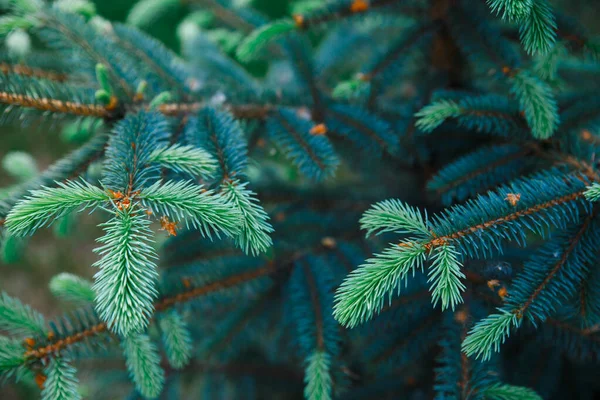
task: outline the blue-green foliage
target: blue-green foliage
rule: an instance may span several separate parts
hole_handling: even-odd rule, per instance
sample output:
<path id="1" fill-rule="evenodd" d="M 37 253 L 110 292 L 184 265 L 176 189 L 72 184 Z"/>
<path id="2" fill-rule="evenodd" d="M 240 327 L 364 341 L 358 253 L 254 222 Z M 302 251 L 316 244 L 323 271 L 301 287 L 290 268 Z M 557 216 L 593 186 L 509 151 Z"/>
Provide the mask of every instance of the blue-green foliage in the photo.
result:
<path id="1" fill-rule="evenodd" d="M 507 300 L 505 307 L 510 310 L 521 309 L 527 306 L 522 312 L 523 316 L 535 323 L 542 322 L 555 313 L 558 306 L 566 302 L 573 296 L 577 295 L 578 290 L 591 266 L 595 260 L 596 254 L 600 249 L 600 232 L 597 221 L 586 218 L 582 225 L 577 225 L 557 234 L 541 248 L 535 252 L 525 264 L 523 270 L 515 279 L 510 288 L 510 296 Z"/>
<path id="2" fill-rule="evenodd" d="M 221 182 L 228 179 L 244 179 L 247 165 L 247 158 L 246 141 L 243 133 L 239 125 L 228 112 L 211 108 L 206 108 L 198 112 L 198 115 L 191 119 L 186 126 L 184 140 L 188 144 L 208 150 L 218 161 L 218 168 L 214 176 L 217 183 Z"/>
<path id="3" fill-rule="evenodd" d="M 150 155 L 152 151 L 167 144 L 170 135 L 166 119 L 158 113 L 151 113 L 141 112 L 136 115 L 131 115 L 118 124 L 115 128 L 114 134 L 110 138 L 104 166 L 102 182 L 107 188 L 124 193 L 130 193 L 141 189 L 159 178 L 160 168 L 150 162 Z"/>
<path id="4" fill-rule="evenodd" d="M 432 229 L 437 236 L 443 237 L 448 236 L 452 243 L 472 258 L 489 256 L 501 250 L 501 241 L 510 240 L 525 246 L 526 232 L 531 231 L 543 236 L 547 234 L 550 227 L 566 228 L 568 222 L 577 221 L 581 205 L 587 206 L 589 211 L 589 203 L 581 200 L 581 195 L 585 185 L 585 178 L 579 175 L 561 175 L 556 169 L 537 174 L 530 178 L 518 180 L 495 191 L 467 202 L 463 205 L 457 205 L 438 216 L 434 217 Z M 507 199 L 508 194 L 520 194 L 520 198 L 514 206 Z M 562 199 L 554 204 L 555 199 Z M 460 233 L 453 237 L 456 232 Z"/>
<path id="5" fill-rule="evenodd" d="M 42 171 L 7 156 L 1 165 L 15 181 L 0 191 L 0 234 L 5 260 L 33 262 L 37 242 L 21 238 L 55 222 L 60 235 L 69 235 L 69 224 L 85 237 L 89 222 L 102 228 L 94 281 L 62 272 L 50 281 L 50 292 L 73 309 L 48 321 L 35 310 L 5 293 L 0 297 L 0 377 L 25 381 L 24 392 L 38 384 L 43 399 L 128 398 L 359 399 L 409 398 L 521 400 L 591 398 L 599 391 L 595 364 L 600 356 L 600 274 L 596 260 L 600 244 L 596 201 L 600 200 L 600 110 L 596 40 L 577 22 L 552 9 L 548 0 L 430 1 L 371 0 L 301 1 L 285 2 L 217 0 L 139 0 L 123 25 L 101 18 L 90 1 L 11 1 L 0 23 L 0 122 L 44 127 L 27 135 L 53 135 L 56 127 L 75 149 Z M 174 46 L 160 31 L 165 16 L 181 42 Z M 95 2 L 102 16 L 108 16 L 111 1 Z M 76 218 L 82 208 L 94 212 L 93 217 Z"/>
<path id="6" fill-rule="evenodd" d="M 137 57 L 136 64 L 136 72 L 140 78 L 148 82 L 151 88 L 147 95 L 150 99 L 156 95 L 164 91 L 170 91 L 178 98 L 184 98 L 192 91 L 189 86 L 191 82 L 190 77 L 185 65 L 181 60 L 161 43 L 143 34 L 139 31 L 130 27 L 116 23 L 113 28 L 115 40 L 126 49 L 131 52 Z"/>
<path id="7" fill-rule="evenodd" d="M 109 32 L 101 34 L 81 16 L 63 13 L 58 11 L 45 8 L 40 18 L 42 25 L 40 29 L 39 36 L 47 45 L 61 54 L 68 59 L 67 65 L 77 66 L 77 73 L 85 74 L 89 77 L 94 77 L 97 63 L 105 65 L 108 69 L 110 82 L 112 87 L 120 97 L 132 97 L 140 80 L 135 69 L 134 62 L 130 56 L 121 51 L 114 52 L 116 45 Z"/>
<path id="8" fill-rule="evenodd" d="M 323 259 L 311 257 L 297 263 L 294 267 L 290 281 L 290 308 L 293 313 L 292 320 L 301 355 L 306 358 L 316 350 L 326 351 L 332 357 L 338 356 L 340 340 L 337 324 L 330 313 L 333 303 L 333 296 L 331 290 L 333 286 L 333 279 Z"/>
<path id="9" fill-rule="evenodd" d="M 384 150 L 394 153 L 399 150 L 398 135 L 394 133 L 386 122 L 380 119 L 361 108 L 350 105 L 339 104 L 331 106 L 328 110 L 326 122 L 328 129 L 347 138 L 351 141 L 360 149 L 377 152 Z"/>
<path id="10" fill-rule="evenodd" d="M 448 164 L 436 173 L 427 183 L 427 188 L 440 196 L 445 204 L 451 204 L 454 200 L 462 201 L 481 192 L 518 177 L 530 168 L 535 161 L 530 155 L 531 151 L 525 146 L 508 144 L 482 148 L 463 156 Z"/>
<path id="11" fill-rule="evenodd" d="M 291 160 L 303 174 L 312 179 L 319 180 L 332 176 L 335 172 L 339 160 L 328 138 L 323 135 L 316 135 L 309 133 L 314 126 L 309 120 L 298 116 L 296 112 L 290 109 L 280 108 L 271 115 L 265 124 L 269 137 Z"/>

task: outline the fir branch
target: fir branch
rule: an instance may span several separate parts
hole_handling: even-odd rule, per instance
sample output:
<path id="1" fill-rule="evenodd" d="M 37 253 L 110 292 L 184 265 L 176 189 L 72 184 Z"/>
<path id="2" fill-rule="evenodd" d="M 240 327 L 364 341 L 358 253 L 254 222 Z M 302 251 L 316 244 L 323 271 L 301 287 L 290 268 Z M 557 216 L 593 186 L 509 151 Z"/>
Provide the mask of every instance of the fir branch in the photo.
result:
<path id="1" fill-rule="evenodd" d="M 360 221 L 361 225 L 361 229 L 367 230 L 367 236 L 389 232 L 402 233 L 413 233 L 421 236 L 428 237 L 430 233 L 427 223 L 427 215 L 422 216 L 419 210 L 404 203 L 399 200 L 391 199 L 377 203 L 364 213 Z"/>
<path id="2" fill-rule="evenodd" d="M 16 339 L 0 336 L 0 379 L 4 379 L 14 374 L 20 375 L 18 371 L 22 368 L 26 361 L 26 357 L 23 351 L 23 346 L 22 342 Z"/>
<path id="3" fill-rule="evenodd" d="M 220 232 L 231 237 L 236 237 L 241 231 L 239 210 L 228 205 L 225 198 L 218 196 L 212 191 L 206 190 L 201 186 L 185 181 L 169 181 L 165 183 L 159 181 L 140 192 L 137 196 L 145 207 L 149 207 L 154 213 L 166 216 L 175 221 L 182 220 L 199 230 L 203 236 L 211 237 L 212 231 L 218 236 Z"/>
<path id="4" fill-rule="evenodd" d="M 489 360 L 493 351 L 498 352 L 501 345 L 509 335 L 512 328 L 519 328 L 521 321 L 516 314 L 498 309 L 501 313 L 492 314 L 486 318 L 478 322 L 469 332 L 467 337 L 462 344 L 462 350 L 469 356 L 474 356 L 483 360 Z"/>
<path id="5" fill-rule="evenodd" d="M 278 113 L 273 113 L 272 117 L 267 120 L 267 131 L 271 139 L 280 147 L 305 175 L 316 180 L 321 180 L 333 175 L 339 163 L 339 161 L 329 140 L 324 135 L 314 135 L 310 134 L 313 125 L 307 120 L 304 120 L 298 117 L 292 110 L 284 109 L 280 109 Z"/>
<path id="6" fill-rule="evenodd" d="M 522 23 L 520 27 L 520 33 L 521 41 L 526 51 L 530 54 L 544 54 L 550 51 L 556 40 L 557 25 L 550 5 L 546 0 L 533 0 L 531 6 L 528 16 L 522 19 Z"/>
<path id="7" fill-rule="evenodd" d="M 479 390 L 478 393 L 483 398 L 491 400 L 542 400 L 542 397 L 533 390 L 529 388 L 500 383 L 494 384 Z"/>
<path id="8" fill-rule="evenodd" d="M 460 269 L 462 265 L 458 260 L 459 253 L 452 246 L 445 245 L 437 248 L 432 257 L 432 263 L 429 269 L 428 275 L 431 286 L 432 300 L 435 307 L 439 301 L 443 310 L 451 307 L 453 311 L 457 304 L 462 302 L 462 298 L 461 293 L 465 291 L 466 287 L 461 281 L 465 276 Z"/>
<path id="9" fill-rule="evenodd" d="M 511 92 L 519 101 L 522 110 L 535 138 L 542 139 L 546 139 L 553 135 L 558 126 L 559 121 L 558 108 L 550 87 L 532 74 L 527 71 L 521 71 L 513 76 L 511 80 L 512 82 Z"/>
<path id="10" fill-rule="evenodd" d="M 426 256 L 426 250 L 424 246 L 407 241 L 403 242 L 403 246 L 396 246 L 388 248 L 374 258 L 368 259 L 366 263 L 351 272 L 338 289 L 335 296 L 334 317 L 344 326 L 352 328 L 369 319 L 382 310 L 386 294 L 390 300 L 395 289 L 400 287 L 401 282 L 406 280 L 409 273 L 417 269 L 422 269 Z"/>
<path id="11" fill-rule="evenodd" d="M 289 19 L 283 19 L 263 26 L 257 29 L 247 36 L 237 49 L 236 54 L 239 59 L 244 62 L 248 62 L 254 59 L 259 53 L 259 52 L 277 39 L 297 28 L 295 22 Z"/>
<path id="12" fill-rule="evenodd" d="M 176 145 L 156 149 L 149 155 L 149 161 L 157 163 L 166 168 L 169 168 L 177 172 L 186 173 L 206 179 L 215 171 L 217 165 L 215 160 L 208 152 L 201 148 L 190 146 Z"/>
<path id="13" fill-rule="evenodd" d="M 151 245 L 152 233 L 149 228 L 150 223 L 144 215 L 140 215 L 140 210 L 135 206 L 116 211 L 115 217 L 103 225 L 106 234 L 98 240 L 103 245 L 95 250 L 102 258 L 93 265 L 100 269 L 95 276 L 96 308 L 102 320 L 108 323 L 111 330 L 122 336 L 127 336 L 141 332 L 147 327 L 153 312 L 153 302 L 157 297 L 156 281 L 158 276 L 155 261 L 157 257 Z"/>
<path id="14" fill-rule="evenodd" d="M 95 295 L 92 287 L 92 283 L 85 279 L 70 273 L 64 272 L 55 276 L 50 280 L 49 287 L 53 295 L 65 301 L 76 303 L 90 303 L 94 301 Z"/>
<path id="15" fill-rule="evenodd" d="M 332 397 L 332 384 L 330 372 L 330 367 L 331 361 L 329 355 L 323 351 L 316 351 L 307 359 L 307 365 L 305 369 L 305 382 L 304 397 L 308 400 L 330 400 Z"/>
<path id="16" fill-rule="evenodd" d="M 157 350 L 147 335 L 143 334 L 137 334 L 123 339 L 122 346 L 124 352 L 128 371 L 134 382 L 138 391 L 144 396 L 150 398 L 155 398 L 161 393 L 165 378 L 164 373 L 160 366 L 160 357 Z"/>
<path id="17" fill-rule="evenodd" d="M 236 244 L 246 252 L 255 255 L 265 251 L 272 246 L 272 240 L 269 234 L 273 232 L 273 228 L 268 221 L 269 217 L 262 207 L 258 204 L 258 200 L 254 197 L 254 193 L 246 188 L 247 184 L 242 184 L 238 181 L 234 181 L 224 183 L 221 188 L 226 203 L 235 205 L 242 215 L 242 222 L 241 233 L 235 237 Z"/>
<path id="18" fill-rule="evenodd" d="M 159 317 L 159 324 L 161 331 L 166 354 L 170 364 L 173 368 L 180 369 L 189 363 L 192 356 L 192 339 L 187 325 L 181 316 L 174 310 L 162 313 Z"/>
<path id="19" fill-rule="evenodd" d="M 18 299 L 10 297 L 6 293 L 2 293 L 0 300 L 0 329 L 5 330 L 11 333 L 19 335 L 39 335 L 45 333 L 46 328 L 44 318 L 41 314 L 27 305 L 23 304 Z"/>
<path id="20" fill-rule="evenodd" d="M 32 190 L 29 196 L 17 203 L 11 210 L 7 216 L 5 226 L 12 234 L 23 236 L 31 234 L 40 228 L 49 225 L 57 219 L 66 215 L 78 209 L 97 207 L 111 199 L 110 195 L 101 189 L 82 180 L 76 181 L 56 182 L 57 188 L 42 187 L 42 189 Z"/>
<path id="21" fill-rule="evenodd" d="M 62 400 L 69 399 L 78 400 L 82 398 L 78 391 L 78 381 L 75 375 L 75 369 L 70 364 L 70 360 L 66 359 L 63 357 L 55 357 L 50 360 L 44 372 L 47 377 L 41 394 L 43 400 Z"/>

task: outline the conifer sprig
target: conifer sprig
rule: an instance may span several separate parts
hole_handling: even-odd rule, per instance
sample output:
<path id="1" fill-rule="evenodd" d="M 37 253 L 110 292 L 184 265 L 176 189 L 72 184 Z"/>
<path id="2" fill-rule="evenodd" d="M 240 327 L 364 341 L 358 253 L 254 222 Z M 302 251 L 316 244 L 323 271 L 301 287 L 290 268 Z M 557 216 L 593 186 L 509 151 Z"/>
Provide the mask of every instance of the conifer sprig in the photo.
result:
<path id="1" fill-rule="evenodd" d="M 43 385 L 43 389 L 41 394 L 43 400 L 56 400 L 69 399 L 78 400 L 82 398 L 78 391 L 78 381 L 75 375 L 75 370 L 70 364 L 70 360 L 60 357 L 55 357 L 49 361 L 49 363 L 44 372 L 47 377 Z"/>
<path id="2" fill-rule="evenodd" d="M 102 320 L 106 321 L 112 330 L 122 336 L 127 336 L 141 332 L 146 328 L 153 313 L 153 302 L 157 297 L 156 281 L 158 276 L 156 264 L 157 256 L 151 244 L 152 233 L 149 228 L 150 222 L 139 208 L 134 205 L 127 209 L 117 210 L 115 217 L 103 225 L 106 234 L 98 241 L 103 245 L 95 250 L 102 258 L 94 265 L 100 269 L 95 276 L 94 290 L 96 294 L 96 308 Z"/>
<path id="3" fill-rule="evenodd" d="M 430 231 L 427 225 L 427 215 L 421 215 L 419 210 L 404 203 L 396 199 L 390 199 L 377 203 L 364 213 L 360 221 L 362 229 L 367 230 L 367 236 L 388 232 L 403 233 L 411 233 L 426 237 L 430 236 Z"/>
<path id="4" fill-rule="evenodd" d="M 78 181 L 57 182 L 57 188 L 42 187 L 42 189 L 32 190 L 29 196 L 12 208 L 7 217 L 5 225 L 13 234 L 25 236 L 30 234 L 42 227 L 49 225 L 57 219 L 77 209 L 94 208 L 99 206 L 111 199 L 109 193 L 82 180 Z"/>
<path id="5" fill-rule="evenodd" d="M 493 12 L 501 15 L 503 19 L 519 24 L 521 41 L 526 51 L 530 54 L 544 54 L 548 52 L 555 43 L 557 26 L 551 7 L 546 0 L 488 0 L 488 4 Z"/>
<path id="6" fill-rule="evenodd" d="M 549 226 L 565 227 L 568 222 L 573 222 L 578 217 L 578 205 L 583 197 L 585 181 L 578 175 L 559 178 L 543 173 L 529 179 L 517 182 L 462 205 L 456 206 L 426 223 L 411 207 L 397 207 L 394 211 L 396 220 L 404 221 L 402 228 L 415 227 L 414 231 L 418 236 L 408 238 L 388 248 L 350 273 L 337 291 L 334 315 L 342 325 L 353 327 L 371 318 L 382 310 L 386 294 L 390 302 L 394 291 L 401 292 L 401 282 L 417 269 L 422 269 L 425 261 L 429 259 L 434 261 L 429 268 L 430 286 L 434 303 L 441 301 L 442 309 L 453 308 L 462 301 L 461 293 L 466 288 L 459 280 L 465 276 L 461 271 L 458 257 L 484 257 L 502 249 L 500 241 L 513 240 L 524 245 L 526 230 L 544 235 Z M 380 229 L 389 228 L 388 220 L 378 221 L 368 217 L 368 221 L 381 223 Z M 509 193 L 519 193 L 519 201 L 511 203 Z M 367 227 L 372 230 L 375 226 L 371 225 Z"/>
<path id="7" fill-rule="evenodd" d="M 156 398 L 160 393 L 164 384 L 164 372 L 160 366 L 160 357 L 156 348 L 147 335 L 143 334 L 139 334 L 125 338 L 122 342 L 122 346 L 125 356 L 128 371 L 141 395 L 150 398 Z"/>
<path id="8" fill-rule="evenodd" d="M 221 188 L 226 204 L 232 204 L 239 210 L 242 219 L 241 232 L 235 238 L 237 245 L 247 253 L 254 255 L 264 252 L 272 246 L 272 238 L 268 235 L 274 231 L 268 220 L 269 216 L 259 204 L 254 193 L 246 188 L 247 184 L 243 184 L 238 181 L 233 181 L 224 183 Z"/>
<path id="9" fill-rule="evenodd" d="M 187 325 L 183 318 L 174 309 L 161 314 L 159 318 L 159 324 L 161 331 L 166 354 L 169 361 L 170 365 L 177 369 L 183 368 L 191 360 L 193 349 L 193 342 Z"/>
<path id="10" fill-rule="evenodd" d="M 182 221 L 199 230 L 205 236 L 209 237 L 214 233 L 222 233 L 233 238 L 240 233 L 240 212 L 235 206 L 231 207 L 223 198 L 212 191 L 187 181 L 169 181 L 164 183 L 159 181 L 139 193 L 138 197 L 144 206 L 148 207 L 154 212 L 160 215 L 164 215 L 175 221 Z"/>
<path id="11" fill-rule="evenodd" d="M 183 172 L 188 174 L 206 179 L 215 171 L 217 165 L 215 159 L 203 149 L 191 146 L 173 145 L 173 146 L 156 149 L 149 156 L 150 161 L 157 163 L 164 167 L 169 168 L 177 172 Z"/>
<path id="12" fill-rule="evenodd" d="M 0 298 L 0 329 L 16 334 L 37 335 L 43 334 L 46 330 L 44 318 L 41 314 L 27 305 L 23 304 L 20 300 L 11 297 L 4 293 Z"/>

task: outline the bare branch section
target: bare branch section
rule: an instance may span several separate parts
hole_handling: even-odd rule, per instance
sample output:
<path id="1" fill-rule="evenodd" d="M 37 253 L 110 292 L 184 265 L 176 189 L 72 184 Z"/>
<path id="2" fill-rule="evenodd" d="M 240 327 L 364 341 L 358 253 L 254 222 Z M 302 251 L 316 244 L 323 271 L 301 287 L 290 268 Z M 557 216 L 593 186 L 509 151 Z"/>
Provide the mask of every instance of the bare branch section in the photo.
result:
<path id="1" fill-rule="evenodd" d="M 67 114 L 78 116 L 86 116 L 103 118 L 107 118 L 112 115 L 110 106 L 105 106 L 93 104 L 83 104 L 75 102 L 58 100 L 49 98 L 38 98 L 21 94 L 13 94 L 5 92 L 0 92 L 0 103 L 12 106 L 16 106 L 35 109 L 44 112 L 49 112 Z"/>
<path id="2" fill-rule="evenodd" d="M 14 74 L 29 77 L 49 80 L 59 82 L 63 82 L 67 80 L 68 76 L 65 74 L 53 71 L 43 69 L 39 68 L 30 67 L 26 65 L 22 64 L 11 64 L 3 62 L 0 65 L 0 72 L 7 74 Z"/>

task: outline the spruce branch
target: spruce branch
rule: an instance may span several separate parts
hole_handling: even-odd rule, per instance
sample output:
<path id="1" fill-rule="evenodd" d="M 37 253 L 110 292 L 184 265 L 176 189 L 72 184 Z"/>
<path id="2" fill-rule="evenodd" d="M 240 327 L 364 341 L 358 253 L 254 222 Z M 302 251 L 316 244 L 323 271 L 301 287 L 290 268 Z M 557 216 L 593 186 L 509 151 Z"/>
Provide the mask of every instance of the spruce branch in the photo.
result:
<path id="1" fill-rule="evenodd" d="M 596 202 L 596 201 L 600 200 L 600 183 L 595 182 L 591 185 L 587 187 L 585 192 L 584 194 L 586 198 L 590 201 Z"/>
<path id="2" fill-rule="evenodd" d="M 191 146 L 178 145 L 174 145 L 169 147 L 159 148 L 153 151 L 149 157 L 149 161 L 157 163 L 164 167 L 171 169 L 177 172 L 188 173 L 188 174 L 206 179 L 212 175 L 217 167 L 216 160 L 210 154 L 203 149 Z"/>
<path id="3" fill-rule="evenodd" d="M 215 173 L 215 181 L 220 183 L 232 179 L 239 179 L 245 175 L 248 161 L 247 156 L 247 142 L 239 123 L 233 117 L 230 112 L 209 107 L 205 107 L 198 112 L 197 116 L 191 119 L 184 130 L 185 140 L 189 145 L 206 149 L 218 163 Z"/>
<path id="4" fill-rule="evenodd" d="M 408 273 L 422 267 L 425 260 L 429 258 L 433 260 L 429 273 L 434 304 L 441 300 L 442 308 L 453 307 L 461 301 L 460 293 L 465 287 L 459 280 L 465 276 L 460 270 L 459 255 L 465 257 L 485 256 L 501 249 L 500 241 L 513 239 L 523 244 L 526 229 L 543 235 L 549 226 L 564 227 L 579 216 L 577 202 L 582 199 L 586 180 L 579 175 L 549 178 L 546 172 L 529 179 L 518 182 L 490 193 L 464 205 L 456 206 L 441 215 L 434 218 L 432 223 L 427 225 L 429 231 L 426 235 L 421 224 L 416 224 L 418 237 L 410 238 L 385 249 L 383 253 L 372 258 L 349 274 L 337 291 L 334 315 L 340 323 L 351 328 L 371 318 L 381 311 L 386 293 L 390 299 L 394 290 L 400 291 L 400 281 L 405 280 Z M 520 200 L 512 205 L 507 199 L 509 193 L 520 193 Z"/>
<path id="5" fill-rule="evenodd" d="M 142 331 L 147 327 L 154 309 L 153 302 L 157 297 L 156 281 L 158 276 L 155 261 L 157 257 L 151 245 L 152 239 L 152 233 L 149 228 L 150 222 L 139 208 L 134 205 L 115 212 L 115 217 L 103 224 L 105 235 L 98 240 L 102 245 L 94 250 L 101 255 L 101 259 L 93 265 L 100 269 L 95 275 L 94 290 L 96 294 L 96 309 L 101 319 L 107 323 L 112 331 L 122 336 L 128 336 Z"/>
<path id="6" fill-rule="evenodd" d="M 78 391 L 78 381 L 75 375 L 75 369 L 70 364 L 70 360 L 63 357 L 55 357 L 50 360 L 44 371 L 47 378 L 44 383 L 42 394 L 42 400 L 64 400 L 69 399 L 78 400 L 82 398 Z"/>
<path id="7" fill-rule="evenodd" d="M 473 356 L 478 359 L 489 360 L 493 351 L 498 352 L 501 344 L 509 337 L 511 329 L 520 327 L 521 321 L 515 313 L 503 311 L 499 309 L 499 313 L 493 314 L 476 323 L 474 327 L 470 330 L 467 337 L 462 344 L 462 350 L 469 356 Z"/>
<path id="8" fill-rule="evenodd" d="M 165 378 L 164 372 L 160 366 L 160 357 L 156 348 L 147 335 L 143 334 L 138 334 L 124 338 L 121 345 L 124 351 L 128 371 L 134 382 L 138 391 L 144 396 L 150 398 L 155 398 L 161 393 Z"/>
<path id="9" fill-rule="evenodd" d="M 429 237 L 430 233 L 427 223 L 427 215 L 422 215 L 419 210 L 406 204 L 399 200 L 395 199 L 391 199 L 377 203 L 364 213 L 360 221 L 361 225 L 361 229 L 367 230 L 367 236 L 389 232 L 402 233 L 410 233 L 425 237 Z"/>
<path id="10" fill-rule="evenodd" d="M 4 379 L 9 377 L 14 374 L 19 378 L 26 362 L 26 358 L 23 349 L 22 342 L 16 339 L 0 336 L 0 379 Z"/>
<path id="11" fill-rule="evenodd" d="M 27 65 L 22 63 L 18 63 L 0 62 L 0 71 L 6 75 L 14 74 L 17 75 L 21 75 L 26 77 L 42 79 L 59 82 L 63 82 L 67 80 L 68 76 L 64 73 L 59 72 L 48 69 L 39 68 Z"/>
<path id="12" fill-rule="evenodd" d="M 401 245 L 387 248 L 380 254 L 367 260 L 366 263 L 351 272 L 338 289 L 335 296 L 334 317 L 344 326 L 352 328 L 368 320 L 381 311 L 384 306 L 386 294 L 389 298 L 390 303 L 394 290 L 400 287 L 402 281 L 406 281 L 408 274 L 422 268 L 426 258 L 426 248 L 422 245 L 405 240 Z"/>
<path id="13" fill-rule="evenodd" d="M 493 12 L 500 15 L 504 19 L 510 22 L 515 22 L 519 24 L 520 36 L 521 41 L 527 53 L 534 55 L 537 54 L 546 54 L 552 47 L 556 40 L 557 25 L 550 4 L 545 0 L 488 0 L 487 2 Z"/>
<path id="14" fill-rule="evenodd" d="M 304 396 L 306 400 L 330 400 L 332 397 L 332 385 L 330 369 L 331 360 L 328 354 L 323 351 L 316 351 L 307 359 L 307 365 L 305 369 L 305 375 L 304 379 L 305 383 Z"/>
<path id="15" fill-rule="evenodd" d="M 170 364 L 173 368 L 180 369 L 189 363 L 193 353 L 192 340 L 189 330 L 186 323 L 180 315 L 174 310 L 160 313 L 159 320 L 159 324 L 161 331 L 166 354 Z"/>
<path id="16" fill-rule="evenodd" d="M 5 330 L 11 333 L 19 335 L 29 335 L 33 336 L 43 334 L 46 330 L 44 318 L 41 314 L 29 306 L 24 304 L 18 299 L 10 297 L 6 293 L 2 293 L 0 300 L 0 329 Z"/>
<path id="17" fill-rule="evenodd" d="M 501 383 L 497 383 L 483 388 L 479 390 L 480 395 L 485 399 L 494 400 L 542 400 L 542 397 L 533 390 L 529 388 Z"/>
<path id="18" fill-rule="evenodd" d="M 242 217 L 241 232 L 235 237 L 236 243 L 244 252 L 256 255 L 267 250 L 272 244 L 272 240 L 269 234 L 273 232 L 273 228 L 268 221 L 269 217 L 262 207 L 259 205 L 254 193 L 246 188 L 247 183 L 241 183 L 238 181 L 225 182 L 221 187 L 221 193 L 223 194 L 225 203 L 234 205 L 239 211 Z"/>
<path id="19" fill-rule="evenodd" d="M 108 117 L 112 114 L 105 107 L 93 104 L 86 104 L 49 98 L 38 97 L 21 94 L 15 94 L 4 92 L 0 92 L 0 103 L 12 106 L 17 106 L 35 109 L 44 112 L 49 112 L 66 114 L 78 116 Z"/>
<path id="20" fill-rule="evenodd" d="M 6 190 L 6 197 L 0 201 L 0 215 L 6 216 L 14 204 L 26 197 L 30 190 L 39 189 L 44 186 L 51 187 L 56 186 L 56 182 L 62 182 L 67 181 L 85 171 L 90 165 L 104 154 L 104 149 L 107 139 L 107 135 L 98 135 L 90 140 L 89 142 L 58 160 L 37 176 L 18 185 L 12 187 Z"/>
<path id="21" fill-rule="evenodd" d="M 526 131 L 525 121 L 518 114 L 518 110 L 508 98 L 496 95 L 486 95 L 484 96 L 470 96 L 459 99 L 439 99 L 424 107 L 414 115 L 417 119 L 415 125 L 424 133 L 430 133 L 448 119 L 454 120 L 461 126 L 465 128 L 491 135 L 505 137 L 518 137 Z"/>
<path id="22" fill-rule="evenodd" d="M 488 0 L 487 2 L 492 12 L 501 15 L 502 19 L 506 19 L 510 22 L 519 21 L 527 17 L 531 12 L 535 0 Z"/>
<path id="23" fill-rule="evenodd" d="M 446 119 L 455 118 L 461 115 L 462 111 L 461 107 L 456 102 L 448 100 L 440 100 L 423 108 L 414 115 L 417 118 L 416 127 L 426 132 L 430 132 L 441 125 Z"/>
<path id="24" fill-rule="evenodd" d="M 521 319 L 527 319 L 535 325 L 544 321 L 555 312 L 559 304 L 567 301 L 576 294 L 575 290 L 583 279 L 587 270 L 595 261 L 594 254 L 600 250 L 600 237 L 597 232 L 598 224 L 595 220 L 598 212 L 596 208 L 590 215 L 586 216 L 580 224 L 558 235 L 547 243 L 526 262 L 522 272 L 514 280 L 504 306 L 499 309 L 502 315 L 514 315 L 516 319 L 512 319 L 512 327 L 519 327 Z M 497 334 L 498 327 L 504 319 L 495 313 L 475 325 L 464 343 L 465 352 L 469 355 L 481 356 L 485 359 L 489 359 L 492 349 L 498 351 L 500 345 L 510 333 L 510 323 L 502 335 Z"/>
<path id="25" fill-rule="evenodd" d="M 528 71 L 524 70 L 514 75 L 511 79 L 512 85 L 511 92 L 518 100 L 522 110 L 535 138 L 542 139 L 546 139 L 553 135 L 557 128 L 559 123 L 558 108 L 555 100 L 552 94 L 552 88 Z"/>
<path id="26" fill-rule="evenodd" d="M 547 0 L 533 0 L 528 16 L 523 18 L 520 27 L 520 38 L 526 51 L 530 54 L 547 54 L 555 44 L 556 38 L 557 25 L 550 5 Z"/>
<path id="27" fill-rule="evenodd" d="M 184 221 L 200 231 L 203 236 L 211 237 L 212 231 L 218 236 L 220 232 L 233 238 L 241 232 L 240 219 L 240 211 L 226 202 L 226 199 L 216 194 L 210 190 L 206 190 L 201 186 L 185 181 L 169 181 L 164 183 L 159 181 L 139 193 L 138 197 L 144 206 L 149 208 L 155 213 L 167 216 L 174 221 Z"/>
<path id="28" fill-rule="evenodd" d="M 461 270 L 462 265 L 458 260 L 459 254 L 453 246 L 449 245 L 444 245 L 437 248 L 431 257 L 432 261 L 428 274 L 433 304 L 435 307 L 439 301 L 443 310 L 450 307 L 454 310 L 457 304 L 462 303 L 462 293 L 467 287 L 460 281 L 466 277 Z"/>
<path id="29" fill-rule="evenodd" d="M 63 272 L 53 277 L 49 284 L 50 291 L 57 297 L 65 301 L 82 304 L 94 302 L 95 294 L 91 282 L 71 273 Z"/>
<path id="30" fill-rule="evenodd" d="M 110 200 L 110 195 L 103 190 L 82 180 L 76 181 L 56 182 L 57 188 L 44 187 L 30 192 L 29 196 L 17 203 L 11 210 L 7 216 L 5 224 L 6 228 L 15 235 L 24 236 L 31 234 L 40 228 L 49 225 L 57 219 L 66 215 L 76 210 L 97 207 Z"/>
<path id="31" fill-rule="evenodd" d="M 249 35 L 244 40 L 237 49 L 236 54 L 239 59 L 244 62 L 249 62 L 259 55 L 260 51 L 276 40 L 288 33 L 297 29 L 297 27 L 294 21 L 290 19 L 283 19 L 263 26 L 255 30 Z"/>

